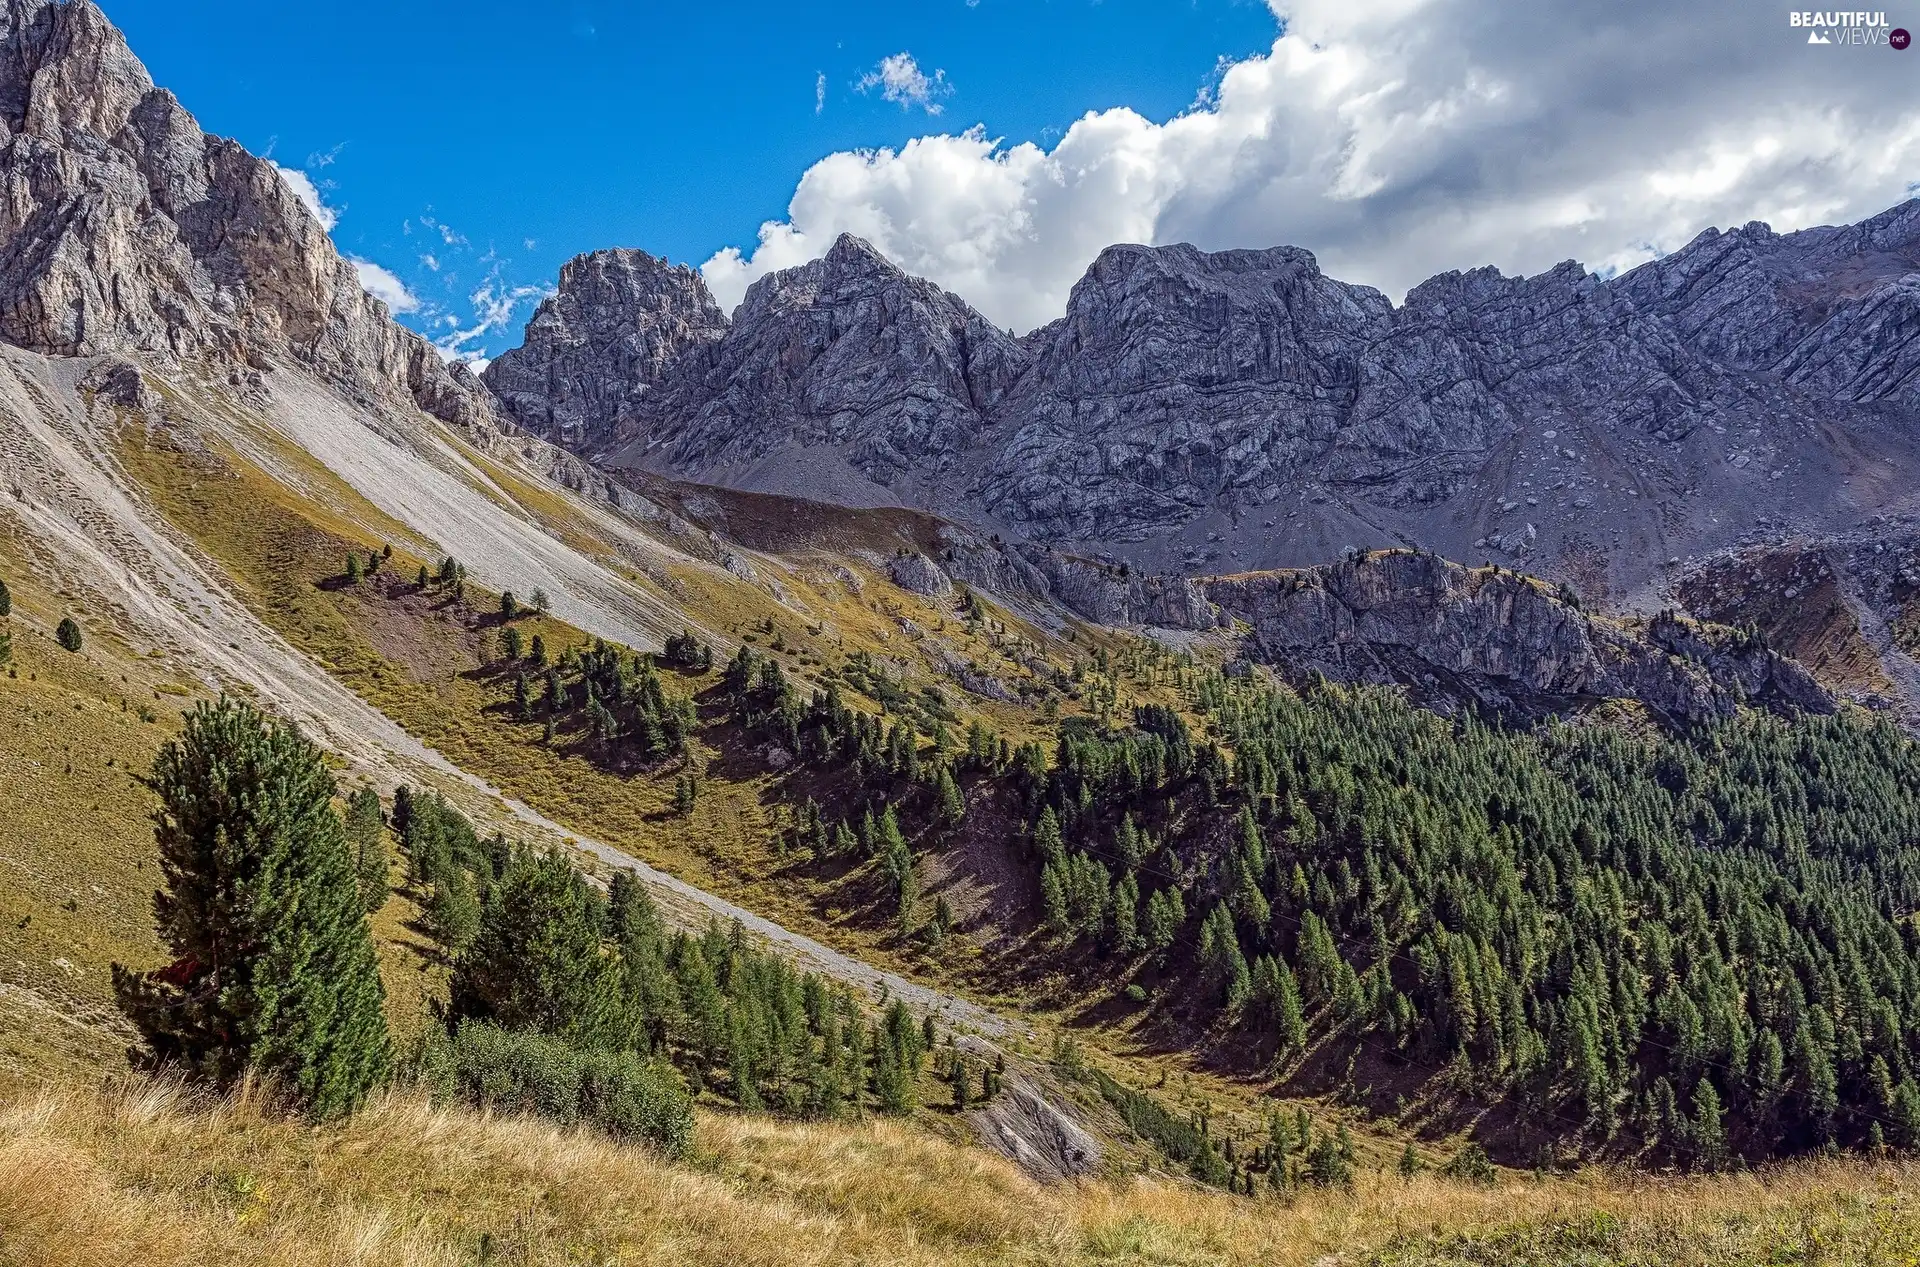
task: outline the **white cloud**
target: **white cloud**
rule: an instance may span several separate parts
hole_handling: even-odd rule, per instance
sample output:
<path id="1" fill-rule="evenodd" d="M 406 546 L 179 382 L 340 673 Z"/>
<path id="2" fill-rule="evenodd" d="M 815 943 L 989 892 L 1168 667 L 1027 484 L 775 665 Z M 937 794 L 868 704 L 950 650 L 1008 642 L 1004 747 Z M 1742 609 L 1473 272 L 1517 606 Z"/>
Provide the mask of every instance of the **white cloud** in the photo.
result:
<path id="1" fill-rule="evenodd" d="M 824 72 L 817 73 L 815 89 L 815 111 L 816 115 L 823 112 L 825 102 L 827 78 Z"/>
<path id="2" fill-rule="evenodd" d="M 946 79 L 944 70 L 936 69 L 931 77 L 923 72 L 912 55 L 905 51 L 886 57 L 857 81 L 855 87 L 863 93 L 879 87 L 883 100 L 899 104 L 904 110 L 918 105 L 930 115 L 937 115 L 944 111 L 940 99 L 952 93 L 953 89 Z M 817 100 L 824 100 L 824 75 L 817 83 Z"/>
<path id="3" fill-rule="evenodd" d="M 393 315 L 417 311 L 421 306 L 420 301 L 394 273 L 378 264 L 355 257 L 349 257 L 363 288 L 372 296 L 384 301 Z"/>
<path id="4" fill-rule="evenodd" d="M 299 200 L 307 207 L 324 230 L 331 231 L 338 221 L 338 212 L 325 204 L 315 183 L 304 170 L 285 167 L 274 161 L 272 165 Z"/>
<path id="5" fill-rule="evenodd" d="M 1778 230 L 1860 218 L 1901 200 L 1920 176 L 1920 130 L 1907 55 L 1866 48 L 1809 48 L 1779 13 L 1736 0 L 1589 0 L 1550 6 L 1527 0 L 1270 0 L 1283 29 L 1268 53 L 1225 66 L 1182 115 L 1155 122 L 1126 107 L 1087 113 L 1051 146 L 999 144 L 981 129 L 918 138 L 899 148 L 830 154 L 803 174 L 784 219 L 763 225 L 752 248 L 719 251 L 702 269 L 724 306 L 735 305 L 752 279 L 823 253 L 842 230 L 864 236 L 899 263 L 960 293 L 999 323 L 1027 329 L 1060 315 L 1072 285 L 1101 248 L 1113 242 L 1193 242 L 1208 249 L 1293 243 L 1314 250 L 1329 274 L 1378 286 L 1395 298 L 1435 271 L 1489 264 L 1531 274 L 1571 256 L 1596 269 L 1623 268 L 1682 245 L 1703 227 L 1766 219 Z M 905 53 L 885 61 L 858 85 L 904 104 L 935 108 L 945 76 L 925 77 Z"/>
<path id="6" fill-rule="evenodd" d="M 495 277 L 477 287 L 468 297 L 474 311 L 473 323 L 465 326 L 449 314 L 444 320 L 450 331 L 433 342 L 445 362 L 464 362 L 477 373 L 488 363 L 489 358 L 482 348 L 474 345 L 491 334 L 507 328 L 523 305 L 546 297 L 552 293 L 551 287 L 530 285 L 507 285 Z"/>

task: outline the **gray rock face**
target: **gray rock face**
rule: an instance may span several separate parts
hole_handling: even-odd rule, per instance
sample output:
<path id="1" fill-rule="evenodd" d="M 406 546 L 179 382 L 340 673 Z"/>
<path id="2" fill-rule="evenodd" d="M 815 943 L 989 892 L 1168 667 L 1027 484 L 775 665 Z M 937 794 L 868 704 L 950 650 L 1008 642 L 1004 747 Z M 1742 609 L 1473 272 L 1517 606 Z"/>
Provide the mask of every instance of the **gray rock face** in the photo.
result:
<path id="1" fill-rule="evenodd" d="M 897 585 L 910 592 L 928 597 L 942 598 L 950 595 L 953 590 L 951 579 L 939 566 L 921 553 L 907 553 L 894 556 L 888 563 L 890 579 Z"/>
<path id="2" fill-rule="evenodd" d="M 631 249 L 611 249 L 578 256 L 563 266 L 556 293 L 541 304 L 527 325 L 523 345 L 493 360 L 481 376 L 518 423 L 538 435 L 571 446 L 592 445 L 638 428 L 646 412 L 646 397 L 658 387 L 669 369 L 724 336 L 727 322 L 697 272 Z"/>
<path id="3" fill-rule="evenodd" d="M 1421 543 L 1460 558 L 1479 550 L 1621 596 L 1658 586 L 1664 559 L 1736 546 L 1745 530 L 1843 529 L 1872 512 L 1920 508 L 1920 307 L 1920 201 L 1856 225 L 1777 235 L 1761 225 L 1705 234 L 1676 254 L 1609 281 L 1569 263 L 1527 279 L 1483 269 L 1431 278 L 1396 307 L 1376 291 L 1330 279 L 1298 248 L 1208 253 L 1186 246 L 1109 248 L 1076 287 L 1063 320 L 1012 341 L 952 296 L 902 274 L 858 241 L 843 238 L 825 259 L 758 282 L 720 340 L 691 349 L 645 396 L 647 417 L 578 442 L 587 453 L 705 480 L 850 504 L 905 503 L 1079 554 L 1119 553 L 1142 569 L 1201 573 L 1319 562 L 1349 544 Z"/>
<path id="4" fill-rule="evenodd" d="M 1509 572 L 1466 568 L 1429 554 L 1398 551 L 1361 555 L 1313 569 L 1212 579 L 1201 583 L 1207 597 L 1250 626 L 1254 656 L 1298 678 L 1314 670 L 1335 681 L 1403 684 L 1421 702 L 1445 710 L 1468 704 L 1515 720 L 1571 711 L 1608 699 L 1634 699 L 1673 722 L 1698 722 L 1731 715 L 1741 702 L 1820 712 L 1832 712 L 1833 700 L 1799 665 L 1724 627 L 1695 624 L 1665 613 L 1642 628 L 1588 615 L 1537 581 Z"/>
<path id="5" fill-rule="evenodd" d="M 1220 620 L 1219 610 L 1209 601 L 1198 584 L 1187 578 L 1163 574 L 1139 574 L 1123 567 L 1056 552 L 1024 547 L 1021 552 L 1045 580 L 1047 596 L 1087 619 L 1112 626 L 1141 625 L 1184 630 L 1206 630 Z"/>
<path id="6" fill-rule="evenodd" d="M 599 452 L 622 446 L 622 460 L 699 477 L 725 476 L 789 447 L 832 449 L 864 477 L 883 486 L 950 470 L 957 456 L 977 443 L 985 414 L 1022 370 L 1026 359 L 1017 343 L 962 302 L 929 282 L 906 275 L 860 240 L 844 234 L 822 259 L 759 280 L 749 290 L 722 339 L 692 351 L 653 398 L 644 420 L 588 443 Z"/>
<path id="7" fill-rule="evenodd" d="M 1372 289 L 1345 286 L 1322 277 L 1311 255 L 1295 248 L 1207 254 L 1185 245 L 1165 248 L 1118 246 L 1104 251 L 1072 292 L 1066 317 L 1031 336 L 1036 359 L 1004 406 L 1010 438 L 995 456 L 980 492 L 990 510 L 1013 523 L 1037 525 L 1043 535 L 1084 540 L 1129 540 L 1154 527 L 1182 524 L 1215 503 L 1227 489 L 1276 483 L 1334 443 L 1361 387 L 1360 352 L 1388 331 L 1392 307 Z"/>
<path id="8" fill-rule="evenodd" d="M 301 364 L 360 398 L 401 397 L 463 426 L 492 421 L 492 405 L 471 378 L 456 379 L 424 339 L 391 323 L 384 305 L 366 294 L 321 227 L 271 166 L 229 140 L 207 136 L 170 93 L 158 88 L 92 0 L 6 0 L 0 10 L 0 338 L 36 351 L 71 357 L 113 353 L 259 369 L 277 360 Z"/>

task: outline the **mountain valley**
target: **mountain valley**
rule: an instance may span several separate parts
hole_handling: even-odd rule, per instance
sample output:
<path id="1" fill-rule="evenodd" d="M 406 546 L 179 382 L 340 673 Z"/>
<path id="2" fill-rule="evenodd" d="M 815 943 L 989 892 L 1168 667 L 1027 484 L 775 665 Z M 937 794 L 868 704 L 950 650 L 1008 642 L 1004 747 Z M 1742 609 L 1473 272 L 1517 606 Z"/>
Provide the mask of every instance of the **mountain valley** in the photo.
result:
<path id="1" fill-rule="evenodd" d="M 1116 245 L 1099 254 L 1057 322 L 1015 335 L 855 238 L 755 284 L 728 315 L 697 272 L 624 247 L 574 258 L 514 349 L 474 373 L 392 319 L 271 163 L 200 129 L 91 0 L 0 0 L 0 1142 L 0 1261 L 731 1261 L 1489 1263 L 1774 1262 L 1784 1244 L 1869 1263 L 1920 1245 L 1920 748 L 1920 200 L 1837 229 L 1705 231 L 1683 250 L 1623 275 L 1443 273 L 1399 302 L 1325 276 L 1306 250 Z M 236 705 L 298 728 L 355 850 L 394 1074 L 356 1112 L 305 1125 L 259 1081 L 131 1072 L 159 1047 L 130 997 L 181 991 L 210 970 L 156 924 L 180 867 L 158 842 L 182 802 L 160 772 Z M 536 1034 L 478 1006 L 485 960 L 537 899 L 574 904 L 605 990 Z M 645 1069 L 687 1108 L 675 1143 L 498 1087 L 568 1059 Z M 482 1077 L 463 1064 L 489 1041 L 530 1043 Z"/>

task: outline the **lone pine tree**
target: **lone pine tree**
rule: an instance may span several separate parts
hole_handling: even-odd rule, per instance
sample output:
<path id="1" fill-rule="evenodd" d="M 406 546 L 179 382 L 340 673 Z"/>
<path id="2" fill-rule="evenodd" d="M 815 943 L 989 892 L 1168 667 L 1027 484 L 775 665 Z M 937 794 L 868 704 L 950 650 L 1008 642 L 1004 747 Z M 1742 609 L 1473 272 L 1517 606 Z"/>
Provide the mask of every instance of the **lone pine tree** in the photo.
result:
<path id="1" fill-rule="evenodd" d="M 70 617 L 63 617 L 56 628 L 56 642 L 65 650 L 78 653 L 83 644 L 83 636 L 79 625 Z"/>
<path id="2" fill-rule="evenodd" d="M 139 1030 L 152 1061 L 177 1065 L 223 1085 L 250 1069 L 274 1076 L 318 1119 L 353 1111 L 388 1071 L 389 1051 L 381 984 L 357 872 L 340 819 L 331 806 L 336 786 L 317 749 L 291 726 L 270 722 L 248 704 L 224 698 L 190 712 L 182 735 L 166 745 L 155 759 L 152 782 L 160 800 L 155 829 L 165 887 L 154 898 L 159 932 L 177 958 L 170 968 L 143 976 L 116 964 L 113 975 L 118 1003 Z"/>

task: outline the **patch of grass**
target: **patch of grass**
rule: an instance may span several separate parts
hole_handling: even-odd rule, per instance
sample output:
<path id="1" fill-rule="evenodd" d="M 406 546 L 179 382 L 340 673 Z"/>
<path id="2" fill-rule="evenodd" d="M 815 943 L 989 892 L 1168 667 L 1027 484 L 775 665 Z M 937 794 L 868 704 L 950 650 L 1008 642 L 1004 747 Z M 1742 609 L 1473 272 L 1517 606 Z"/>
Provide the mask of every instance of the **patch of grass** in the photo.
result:
<path id="1" fill-rule="evenodd" d="M 1626 1180 L 1594 1172 L 1571 1182 L 1512 1181 L 1496 1190 L 1366 1171 L 1353 1192 L 1307 1192 L 1284 1204 L 1138 1178 L 1041 1188 L 995 1155 L 947 1144 L 895 1122 L 807 1125 L 701 1112 L 692 1163 L 678 1165 L 590 1133 L 431 1107 L 404 1094 L 386 1095 L 357 1117 L 317 1129 L 265 1113 L 257 1092 L 209 1102 L 165 1084 L 132 1082 L 101 1089 L 49 1088 L 0 1112 L 0 1263 L 58 1266 L 112 1262 L 273 1264 L 651 1263 L 753 1265 L 886 1263 L 933 1267 L 963 1264 L 1270 1264 L 1281 1267 L 1518 1267 L 1552 1263 L 1610 1267 L 1759 1267 L 1763 1264 L 1873 1265 L 1911 1262 L 1920 1248 L 1920 1170 L 1914 1163 L 1814 1162 L 1721 1180 Z"/>

